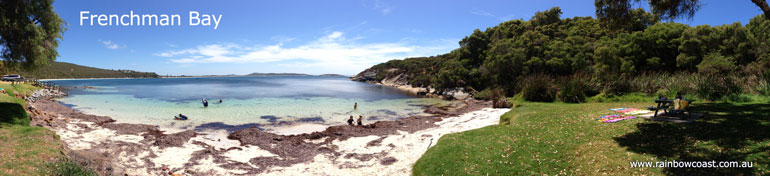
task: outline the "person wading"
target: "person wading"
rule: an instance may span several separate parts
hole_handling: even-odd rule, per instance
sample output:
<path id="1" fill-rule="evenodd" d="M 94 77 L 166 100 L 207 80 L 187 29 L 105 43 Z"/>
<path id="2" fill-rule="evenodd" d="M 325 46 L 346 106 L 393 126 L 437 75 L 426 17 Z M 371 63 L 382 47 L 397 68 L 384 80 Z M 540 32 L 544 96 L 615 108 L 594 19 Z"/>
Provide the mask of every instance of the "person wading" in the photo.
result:
<path id="1" fill-rule="evenodd" d="M 360 126 L 362 126 L 362 115 L 359 115 L 359 117 L 357 121 L 357 125 Z"/>

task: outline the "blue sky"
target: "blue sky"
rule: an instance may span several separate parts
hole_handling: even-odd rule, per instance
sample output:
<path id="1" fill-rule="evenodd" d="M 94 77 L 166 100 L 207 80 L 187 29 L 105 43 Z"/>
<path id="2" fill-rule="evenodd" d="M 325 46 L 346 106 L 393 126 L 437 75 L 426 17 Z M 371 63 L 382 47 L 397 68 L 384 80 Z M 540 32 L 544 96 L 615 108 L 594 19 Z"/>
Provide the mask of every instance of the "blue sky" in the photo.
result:
<path id="1" fill-rule="evenodd" d="M 162 0 L 108 1 L 60 0 L 54 2 L 55 10 L 69 24 L 59 47 L 60 61 L 101 68 L 150 71 L 165 75 L 245 74 L 255 72 L 290 72 L 316 74 L 332 73 L 353 75 L 375 64 L 389 60 L 418 56 L 429 56 L 447 53 L 458 46 L 457 42 L 477 28 L 484 29 L 512 19 L 528 19 L 536 12 L 559 6 L 563 12 L 562 18 L 578 16 L 594 16 L 594 0 L 556 1 L 549 0 L 527 1 L 504 0 L 498 1 L 445 1 L 433 0 L 411 1 L 361 0 L 339 1 L 302 1 L 298 0 L 278 1 L 170 1 Z M 692 20 L 683 19 L 676 21 L 694 26 L 703 24 L 718 25 L 739 22 L 746 24 L 749 19 L 762 12 L 748 0 L 725 1 L 703 0 L 704 4 Z M 80 11 L 88 11 L 92 14 L 127 14 L 132 11 L 137 14 L 181 14 L 181 26 L 100 26 L 80 25 Z M 216 30 L 211 26 L 188 26 L 189 11 L 197 11 L 203 14 L 223 15 Z"/>

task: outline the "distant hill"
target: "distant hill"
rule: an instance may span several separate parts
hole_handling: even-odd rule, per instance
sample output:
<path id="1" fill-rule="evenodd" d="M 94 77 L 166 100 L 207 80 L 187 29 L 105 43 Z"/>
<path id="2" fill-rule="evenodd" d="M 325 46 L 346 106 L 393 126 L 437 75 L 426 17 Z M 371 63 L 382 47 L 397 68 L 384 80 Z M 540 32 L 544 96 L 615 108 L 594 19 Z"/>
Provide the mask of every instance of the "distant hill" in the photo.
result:
<path id="1" fill-rule="evenodd" d="M 299 73 L 251 73 L 244 76 L 309 76 L 311 75 Z"/>
<path id="2" fill-rule="evenodd" d="M 339 74 L 320 74 L 322 75 L 317 75 L 320 76 L 335 77 L 347 77 L 347 76 Z"/>
<path id="3" fill-rule="evenodd" d="M 91 67 L 63 62 L 54 62 L 33 72 L 21 71 L 17 72 L 26 78 L 41 79 L 53 79 L 76 78 L 158 78 L 157 74 L 153 72 L 141 72 L 130 70 L 111 70 Z"/>

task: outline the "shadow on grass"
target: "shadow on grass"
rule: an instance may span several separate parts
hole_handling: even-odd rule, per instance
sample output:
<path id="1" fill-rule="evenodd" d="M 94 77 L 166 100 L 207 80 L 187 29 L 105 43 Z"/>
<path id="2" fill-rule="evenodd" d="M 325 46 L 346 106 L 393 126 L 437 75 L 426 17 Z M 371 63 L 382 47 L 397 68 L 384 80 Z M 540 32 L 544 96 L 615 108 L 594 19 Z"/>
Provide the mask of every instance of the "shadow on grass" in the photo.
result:
<path id="1" fill-rule="evenodd" d="M 30 120 L 29 119 L 24 108 L 20 104 L 14 103 L 9 103 L 4 102 L 0 103 L 0 123 L 6 123 L 14 125 L 29 125 Z"/>
<path id="2" fill-rule="evenodd" d="M 767 172 L 770 155 L 770 104 L 752 104 L 740 105 L 724 103 L 722 104 L 702 104 L 695 107 L 694 112 L 708 114 L 704 117 L 692 123 L 648 122 L 637 124 L 638 130 L 615 139 L 619 145 L 627 147 L 629 151 L 656 155 L 660 160 L 693 161 L 753 161 L 753 168 L 665 168 L 664 172 L 671 175 L 760 175 L 768 173 L 755 173 L 759 170 Z"/>

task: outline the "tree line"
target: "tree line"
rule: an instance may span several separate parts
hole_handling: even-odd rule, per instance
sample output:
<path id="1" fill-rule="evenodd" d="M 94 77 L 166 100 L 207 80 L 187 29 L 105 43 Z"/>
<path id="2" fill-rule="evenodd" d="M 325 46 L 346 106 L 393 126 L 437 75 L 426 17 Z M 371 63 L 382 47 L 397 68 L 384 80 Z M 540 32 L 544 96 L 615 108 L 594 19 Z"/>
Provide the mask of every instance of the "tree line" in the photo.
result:
<path id="1" fill-rule="evenodd" d="M 722 86 L 716 94 L 745 93 L 756 93 L 756 90 L 723 90 L 724 87 L 766 84 L 767 70 L 770 58 L 770 21 L 763 15 L 754 16 L 746 26 L 736 23 L 717 26 L 701 25 L 695 27 L 673 22 L 660 22 L 658 15 L 639 9 L 627 11 L 625 22 L 609 28 L 605 21 L 587 17 L 561 18 L 561 8 L 555 7 L 545 11 L 538 12 L 529 20 L 512 20 L 484 30 L 476 30 L 459 42 L 459 47 L 446 54 L 430 57 L 410 58 L 402 60 L 394 60 L 373 66 L 378 72 L 377 80 L 403 73 L 411 85 L 443 89 L 461 87 L 474 92 L 481 92 L 492 89 L 502 89 L 507 97 L 527 91 L 530 83 L 546 84 L 535 90 L 550 92 L 555 96 L 572 84 L 588 94 L 605 93 L 616 94 L 637 91 L 653 94 L 667 85 L 653 85 L 659 88 L 621 90 L 619 83 L 632 81 L 646 75 L 646 81 L 666 75 L 683 75 L 700 76 L 696 80 L 703 81 L 721 75 L 732 79 L 719 82 Z M 690 89 L 700 89 L 698 85 L 681 80 L 682 84 L 693 84 Z M 584 80 L 576 86 L 568 80 Z M 398 72 L 385 71 L 396 67 Z M 700 90 L 681 90 L 696 93 Z M 546 96 L 545 101 L 554 100 Z"/>

